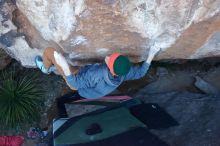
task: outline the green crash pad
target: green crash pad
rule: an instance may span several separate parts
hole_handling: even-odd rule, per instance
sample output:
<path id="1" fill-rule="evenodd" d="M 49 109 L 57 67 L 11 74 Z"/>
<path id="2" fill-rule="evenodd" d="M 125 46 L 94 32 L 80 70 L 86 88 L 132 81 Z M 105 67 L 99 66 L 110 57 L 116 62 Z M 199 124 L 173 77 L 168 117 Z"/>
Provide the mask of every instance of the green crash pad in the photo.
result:
<path id="1" fill-rule="evenodd" d="M 131 115 L 127 108 L 122 107 L 120 108 L 114 109 L 100 113 L 96 115 L 91 115 L 83 117 L 76 121 L 71 125 L 63 132 L 55 138 L 54 143 L 55 141 L 55 145 L 60 144 L 74 144 L 85 143 L 104 139 L 127 131 L 137 127 L 146 127 L 144 124 Z M 94 135 L 87 135 L 85 131 L 92 123 L 97 123 L 101 126 L 102 130 L 102 132 Z"/>

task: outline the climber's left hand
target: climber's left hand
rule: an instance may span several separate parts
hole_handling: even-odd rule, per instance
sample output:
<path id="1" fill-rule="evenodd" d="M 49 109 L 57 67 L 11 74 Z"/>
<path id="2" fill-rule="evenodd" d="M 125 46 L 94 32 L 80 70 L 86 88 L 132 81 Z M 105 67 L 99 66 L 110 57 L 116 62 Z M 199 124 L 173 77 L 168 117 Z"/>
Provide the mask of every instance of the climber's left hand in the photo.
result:
<path id="1" fill-rule="evenodd" d="M 55 51 L 54 52 L 54 57 L 57 64 L 61 67 L 63 71 L 65 76 L 67 76 L 71 75 L 71 70 L 70 72 L 69 66 L 66 60 L 63 55 Z"/>

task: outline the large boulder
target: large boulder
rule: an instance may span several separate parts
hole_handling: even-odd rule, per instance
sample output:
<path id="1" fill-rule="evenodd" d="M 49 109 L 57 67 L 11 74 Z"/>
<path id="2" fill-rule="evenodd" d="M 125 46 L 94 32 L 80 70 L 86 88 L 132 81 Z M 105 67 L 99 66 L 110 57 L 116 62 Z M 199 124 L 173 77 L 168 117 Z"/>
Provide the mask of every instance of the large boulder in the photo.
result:
<path id="1" fill-rule="evenodd" d="M 34 56 L 41 54 L 46 47 L 53 47 L 62 52 L 72 65 L 82 65 L 87 63 L 98 62 L 102 60 L 105 56 L 117 51 L 129 56 L 135 63 L 146 59 L 149 48 L 154 45 L 162 48 L 163 52 L 160 53 L 156 59 L 194 59 L 206 57 L 220 56 L 220 1 L 218 0 L 120 0 L 42 0 L 2 0 L 0 3 L 0 47 L 5 48 L 10 55 L 20 61 L 25 66 L 34 67 Z"/>

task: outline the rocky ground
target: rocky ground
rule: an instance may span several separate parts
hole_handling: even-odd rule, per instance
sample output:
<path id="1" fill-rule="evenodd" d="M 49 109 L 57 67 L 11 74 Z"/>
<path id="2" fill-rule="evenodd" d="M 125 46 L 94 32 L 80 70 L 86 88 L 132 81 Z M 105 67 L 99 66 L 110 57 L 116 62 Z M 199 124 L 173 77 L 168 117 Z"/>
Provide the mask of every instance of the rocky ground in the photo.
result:
<path id="1" fill-rule="evenodd" d="M 220 67 L 218 63 L 204 62 L 198 62 L 194 64 L 193 62 L 180 65 L 176 65 L 169 67 L 156 67 L 156 80 L 154 75 L 153 77 L 155 81 L 151 82 L 131 95 L 136 98 L 140 98 L 149 103 L 156 103 L 165 108 L 168 113 L 178 121 L 180 125 L 178 126 L 162 130 L 150 130 L 155 134 L 162 139 L 172 146 L 219 146 L 220 144 L 219 135 L 220 137 L 220 125 L 218 124 L 220 121 L 220 96 L 218 91 L 220 91 L 220 80 L 219 76 L 220 72 Z M 194 85 L 197 80 L 196 86 Z"/>
<path id="2" fill-rule="evenodd" d="M 220 97 L 215 97 L 210 95 L 198 94 L 190 92 L 184 91 L 180 92 L 173 92 L 161 94 L 146 95 L 146 90 L 142 89 L 136 96 L 137 97 L 143 98 L 144 101 L 148 103 L 156 103 L 163 107 L 173 118 L 177 120 L 180 125 L 166 129 L 162 130 L 151 130 L 151 132 L 158 136 L 158 137 L 162 139 L 172 146 L 220 146 L 219 134 L 220 136 L 220 128 L 219 124 L 220 120 L 219 113 L 220 115 Z"/>
<path id="3" fill-rule="evenodd" d="M 120 86 L 113 94 L 125 94 L 135 98 L 139 98 L 146 102 L 155 103 L 166 109 L 168 113 L 178 121 L 180 125 L 178 126 L 162 130 L 151 130 L 152 132 L 172 146 L 216 146 L 220 145 L 220 142 L 218 138 L 220 135 L 220 125 L 218 124 L 220 121 L 220 97 L 217 92 L 220 91 L 220 66 L 219 61 L 212 61 L 208 60 L 187 62 L 183 61 L 176 63 L 162 63 L 154 62 L 151 67 L 147 75 L 141 80 L 127 82 Z M 41 73 L 36 69 L 28 69 L 40 74 L 38 75 L 42 80 L 42 87 L 45 91 L 44 106 L 40 123 L 33 125 L 42 128 L 49 127 L 50 129 L 52 119 L 56 117 L 56 108 L 54 103 L 56 98 L 71 91 L 65 84 L 61 77 L 53 74 L 49 75 L 45 75 Z M 86 107 L 77 105 L 76 107 L 67 106 L 68 110 L 75 114 L 80 114 L 81 110 L 88 111 L 93 110 L 98 107 Z M 33 140 L 26 139 L 24 146 L 30 146 L 36 144 L 37 142 Z M 24 68 L 14 61 L 9 66 L 16 66 L 21 70 Z M 24 130 L 16 133 L 25 135 L 25 131 L 30 127 L 26 127 Z M 200 81 L 195 86 L 196 78 Z"/>
<path id="4" fill-rule="evenodd" d="M 163 51 L 157 57 L 158 60 L 165 59 L 195 59 L 219 56 L 220 48 L 219 40 L 220 32 L 220 0 L 168 0 L 164 1 L 158 0 L 153 1 L 149 0 L 96 0 L 92 1 L 80 0 L 75 1 L 61 0 L 46 0 L 42 1 L 36 0 L 0 0 L 0 46 L 9 53 L 11 57 L 15 58 L 21 62 L 23 66 L 34 66 L 34 56 L 42 54 L 44 49 L 48 46 L 52 47 L 64 53 L 66 58 L 74 65 L 82 65 L 95 62 L 100 61 L 113 52 L 118 51 L 126 55 L 135 62 L 146 59 L 149 48 L 153 46 L 160 47 Z"/>

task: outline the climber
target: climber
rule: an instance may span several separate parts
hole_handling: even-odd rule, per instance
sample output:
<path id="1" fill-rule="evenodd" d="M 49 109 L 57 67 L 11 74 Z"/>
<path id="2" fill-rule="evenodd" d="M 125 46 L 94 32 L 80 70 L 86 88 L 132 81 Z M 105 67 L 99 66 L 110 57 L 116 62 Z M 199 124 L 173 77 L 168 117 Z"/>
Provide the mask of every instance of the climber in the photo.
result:
<path id="1" fill-rule="evenodd" d="M 94 99 L 102 97 L 108 94 L 117 88 L 123 81 L 139 79 L 145 75 L 155 55 L 159 52 L 160 48 L 155 47 L 151 47 L 149 51 L 147 60 L 143 64 L 138 66 L 136 65 L 131 65 L 131 64 L 128 58 L 124 56 L 119 53 L 114 53 L 109 56 L 105 56 L 105 63 L 93 64 L 82 67 L 78 71 L 75 69 L 71 69 L 63 55 L 59 53 L 53 48 L 48 48 L 44 50 L 43 58 L 40 56 L 36 56 L 35 61 L 37 66 L 43 73 L 48 74 L 52 72 L 57 72 L 62 75 L 69 87 L 73 90 L 77 90 L 77 94 L 82 97 L 90 99 Z"/>

